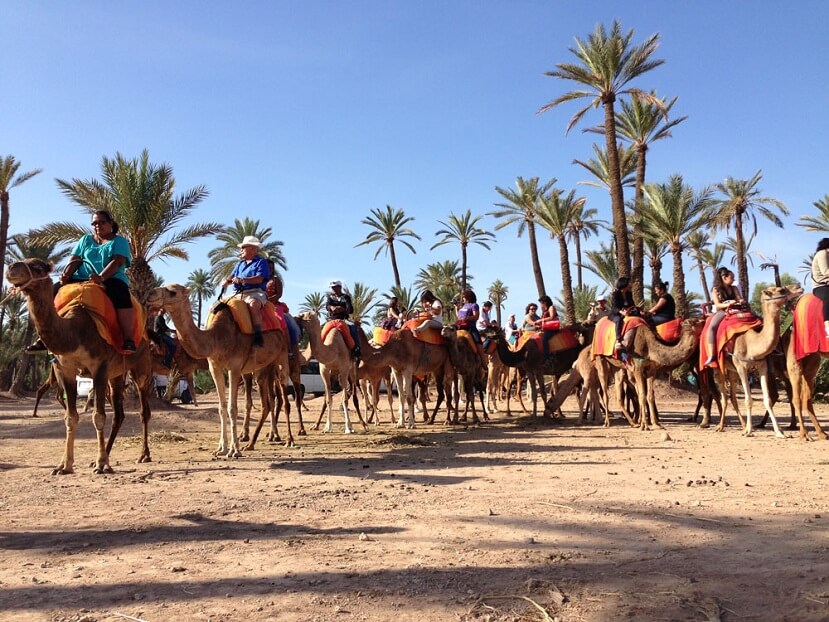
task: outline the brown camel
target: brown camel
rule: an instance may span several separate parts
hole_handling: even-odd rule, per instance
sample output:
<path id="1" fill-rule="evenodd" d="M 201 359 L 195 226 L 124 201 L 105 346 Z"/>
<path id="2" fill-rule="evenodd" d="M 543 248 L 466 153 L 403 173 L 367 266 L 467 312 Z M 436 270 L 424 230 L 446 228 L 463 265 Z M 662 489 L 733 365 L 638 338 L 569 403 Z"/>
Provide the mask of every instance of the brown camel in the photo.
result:
<path id="1" fill-rule="evenodd" d="M 379 425 L 380 421 L 379 412 L 380 391 L 381 383 L 385 383 L 391 423 L 394 423 L 393 399 L 391 376 L 391 369 L 389 365 L 373 365 L 370 358 L 363 358 L 358 365 L 357 374 L 358 382 L 366 404 L 367 420 L 373 420 L 375 425 Z M 361 345 L 361 351 L 367 352 L 365 345 Z"/>
<path id="2" fill-rule="evenodd" d="M 759 376 L 762 392 L 765 412 L 771 417 L 776 437 L 785 438 L 779 427 L 773 411 L 773 404 L 769 389 L 769 372 L 767 358 L 780 343 L 780 322 L 781 310 L 789 301 L 802 295 L 802 288 L 774 287 L 766 288 L 762 293 L 761 302 L 763 313 L 763 325 L 760 331 L 749 330 L 734 337 L 733 352 L 725 358 L 725 370 L 715 368 L 714 379 L 721 394 L 730 396 L 730 400 L 738 414 L 742 426 L 742 417 L 737 404 L 735 387 L 736 383 L 734 376 L 738 377 L 743 388 L 746 413 L 744 432 L 745 436 L 751 436 L 753 432 L 751 417 L 752 413 L 752 399 L 749 381 L 749 373 L 754 369 Z M 722 432 L 725 428 L 728 401 L 725 401 L 717 430 Z M 731 381 L 727 383 L 727 374 Z M 728 384 L 729 392 L 725 393 Z"/>
<path id="3" fill-rule="evenodd" d="M 821 426 L 816 416 L 813 404 L 813 398 L 817 374 L 823 357 L 829 357 L 829 351 L 816 352 L 798 360 L 795 353 L 795 338 L 790 338 L 786 352 L 788 376 L 792 386 L 792 401 L 799 427 L 799 436 L 801 440 L 812 441 L 812 437 L 807 432 L 803 415 L 804 409 L 808 413 L 817 435 L 820 440 L 827 440 L 827 435 Z M 822 330 L 816 326 L 815 330 Z"/>
<path id="4" fill-rule="evenodd" d="M 35 402 L 33 410 L 32 417 L 38 418 L 37 412 L 39 404 L 45 394 L 50 389 L 54 387 L 56 391 L 55 399 L 60 403 L 61 407 L 66 408 L 65 401 L 63 397 L 63 391 L 57 377 L 57 372 L 59 368 L 55 362 L 50 367 L 50 374 L 37 390 Z"/>
<path id="5" fill-rule="evenodd" d="M 306 312 L 296 317 L 303 331 L 308 333 L 312 356 L 318 360 L 320 365 L 320 371 L 325 391 L 325 404 L 327 411 L 326 424 L 323 431 L 327 433 L 332 432 L 331 415 L 333 408 L 332 385 L 332 378 L 336 374 L 341 388 L 342 408 L 344 416 L 344 433 L 349 434 L 354 432 L 350 422 L 348 407 L 348 400 L 356 390 L 357 362 L 353 357 L 343 337 L 338 330 L 331 330 L 323 341 L 321 335 L 321 323 L 318 315 L 313 312 Z M 357 414 L 364 429 L 368 429 L 358 409 Z"/>
<path id="6" fill-rule="evenodd" d="M 221 429 L 219 443 L 215 455 L 233 458 L 242 456 L 237 431 L 238 408 L 237 403 L 240 380 L 245 373 L 255 373 L 260 394 L 261 416 L 253 438 L 245 449 L 252 450 L 259 432 L 273 405 L 270 396 L 270 388 L 275 374 L 279 375 L 278 390 L 284 394 L 288 367 L 288 335 L 282 331 L 277 330 L 264 332 L 264 347 L 253 347 L 253 335 L 243 334 L 235 321 L 229 308 L 220 302 L 212 311 L 213 317 L 206 330 L 198 329 L 193 320 L 188 289 L 181 285 L 174 284 L 153 289 L 146 302 L 150 308 L 162 308 L 169 312 L 175 324 L 181 345 L 192 358 L 207 358 L 210 372 L 217 389 Z M 229 372 L 229 393 L 225 379 L 225 369 Z M 293 441 L 288 421 L 289 443 Z"/>
<path id="7" fill-rule="evenodd" d="M 131 370 L 137 380 L 143 428 L 143 444 L 139 462 L 149 462 L 148 427 L 150 418 L 149 401 L 152 374 L 148 340 L 142 339 L 136 352 L 126 356 L 119 353 L 101 337 L 91 316 L 81 307 L 74 308 L 64 317 L 58 316 L 54 305 L 53 286 L 50 276 L 52 265 L 39 259 L 28 259 L 13 263 L 7 270 L 8 281 L 26 296 L 30 315 L 41 338 L 56 359 L 56 375 L 66 395 L 65 417 L 66 440 L 63 458 L 52 474 L 68 474 L 74 472 L 74 442 L 79 416 L 76 406 L 77 390 L 76 377 L 80 371 L 92 377 L 95 396 L 95 413 L 93 418 L 98 444 L 98 453 L 94 465 L 94 473 L 112 473 L 108 455 L 124 419 L 123 392 L 126 373 Z M 106 420 L 105 405 L 108 384 L 110 389 L 114 416 L 109 438 L 104 443 L 104 428 Z"/>
<path id="8" fill-rule="evenodd" d="M 386 344 L 379 348 L 363 349 L 363 359 L 371 365 L 389 365 L 398 388 L 400 404 L 397 427 L 415 428 L 414 398 L 414 384 L 413 377 L 422 377 L 434 373 L 447 395 L 451 389 L 453 370 L 446 346 L 425 343 L 416 339 L 410 330 L 404 328 L 394 332 Z"/>
<path id="9" fill-rule="evenodd" d="M 488 359 L 487 372 L 487 377 L 486 408 L 488 412 L 493 413 L 498 412 L 498 401 L 505 382 L 508 375 L 508 367 L 503 363 L 496 349 L 491 353 L 487 354 Z"/>
<path id="10" fill-rule="evenodd" d="M 462 381 L 466 398 L 465 409 L 462 419 L 465 422 L 470 405 L 472 409 L 472 419 L 475 424 L 481 423 L 477 415 L 475 404 L 475 393 L 477 389 L 480 396 L 483 416 L 485 420 L 489 419 L 484 402 L 483 393 L 483 384 L 487 370 L 484 366 L 478 350 L 471 345 L 466 337 L 458 335 L 459 330 L 450 326 L 444 326 L 441 331 L 441 335 L 445 340 L 452 365 Z M 447 418 L 446 423 L 459 423 L 459 403 L 460 393 L 457 389 L 457 377 L 452 381 L 455 388 L 454 395 L 448 398 L 455 410 L 455 415 L 453 419 Z"/>
<path id="11" fill-rule="evenodd" d="M 573 365 L 572 370 L 565 380 L 561 382 L 557 390 L 548 402 L 545 408 L 545 414 L 551 413 L 559 409 L 566 399 L 581 386 L 581 390 L 579 394 L 579 413 L 578 424 L 584 424 L 586 415 L 585 403 L 589 397 L 588 409 L 592 411 L 594 421 L 601 405 L 598 389 L 599 389 L 598 373 L 593 360 L 593 354 L 592 344 L 588 344 L 579 354 L 576 361 Z"/>
<path id="12" fill-rule="evenodd" d="M 635 387 L 638 399 L 640 429 L 647 430 L 651 427 L 663 427 L 658 421 L 656 398 L 653 387 L 655 377 L 660 371 L 678 366 L 691 357 L 698 347 L 701 323 L 699 319 L 683 320 L 680 339 L 676 344 L 670 345 L 660 340 L 651 326 L 641 326 L 635 329 L 632 346 L 628 348 L 629 365 L 610 356 L 596 355 L 594 359 L 603 396 L 605 412 L 605 427 L 610 426 L 609 389 L 609 377 L 616 374 L 615 392 L 617 401 L 630 425 L 636 427 L 622 398 L 622 391 L 626 375 Z"/>
<path id="13" fill-rule="evenodd" d="M 182 378 L 186 380 L 192 397 L 194 406 L 198 406 L 193 375 L 196 370 L 208 370 L 208 363 L 206 359 L 200 359 L 192 357 L 182 348 L 176 355 L 171 367 L 168 368 L 163 365 L 163 354 L 156 353 L 152 353 L 153 373 L 156 375 L 164 375 L 169 377 L 167 388 L 163 399 L 167 401 L 171 401 L 176 386 Z"/>

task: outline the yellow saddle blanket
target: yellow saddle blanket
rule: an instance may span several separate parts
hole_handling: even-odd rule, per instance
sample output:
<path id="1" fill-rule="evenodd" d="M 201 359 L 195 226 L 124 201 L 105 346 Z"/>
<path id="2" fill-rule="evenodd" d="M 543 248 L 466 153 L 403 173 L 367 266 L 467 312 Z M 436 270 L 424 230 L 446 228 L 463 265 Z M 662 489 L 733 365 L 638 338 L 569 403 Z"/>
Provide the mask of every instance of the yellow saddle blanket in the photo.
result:
<path id="1" fill-rule="evenodd" d="M 231 297 L 220 301 L 228 306 L 238 327 L 243 334 L 253 334 L 254 332 L 250 313 L 250 309 L 247 303 L 239 297 Z M 275 306 L 269 301 L 262 309 L 262 332 L 266 332 L 276 330 L 282 330 Z M 209 329 L 215 320 L 216 314 L 214 308 L 208 316 L 207 323 Z"/>
<path id="2" fill-rule="evenodd" d="M 94 321 L 100 336 L 119 353 L 128 355 L 133 353 L 121 349 L 126 338 L 131 338 L 137 347 L 145 337 L 145 329 L 146 313 L 144 308 L 135 297 L 131 295 L 133 307 L 135 311 L 135 324 L 131 335 L 124 336 L 119 325 L 116 309 L 102 286 L 89 281 L 82 283 L 73 283 L 62 286 L 56 295 L 54 303 L 59 316 L 64 317 L 74 310 L 80 308 L 84 309 Z"/>

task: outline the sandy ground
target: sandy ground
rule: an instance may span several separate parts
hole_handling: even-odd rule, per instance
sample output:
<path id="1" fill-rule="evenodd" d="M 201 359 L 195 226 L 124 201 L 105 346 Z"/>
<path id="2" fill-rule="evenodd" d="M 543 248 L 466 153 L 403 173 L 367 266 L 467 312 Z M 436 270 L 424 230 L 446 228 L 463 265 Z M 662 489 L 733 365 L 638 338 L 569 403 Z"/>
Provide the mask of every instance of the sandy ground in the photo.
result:
<path id="1" fill-rule="evenodd" d="M 629 429 L 618 417 L 611 428 L 575 425 L 574 404 L 566 403 L 567 420 L 557 423 L 494 414 L 491 423 L 469 428 L 421 425 L 413 431 L 399 431 L 387 423 L 346 437 L 338 415 L 333 435 L 311 431 L 292 449 L 262 441 L 238 461 L 212 458 L 218 435 L 216 403 L 208 398 L 199 407 L 154 405 L 152 463 L 136 465 L 140 424 L 133 410 L 111 455 L 115 475 L 93 475 L 88 465 L 96 454 L 91 417 L 82 416 L 75 475 L 53 476 L 50 472 L 60 459 L 64 435 L 62 413 L 51 400 L 36 419 L 29 416 L 34 401 L 0 399 L 0 486 L 0 620 L 88 622 L 195 620 L 364 621 L 675 620 L 829 620 L 829 500 L 825 489 L 829 444 L 775 439 L 770 429 L 745 439 L 732 420 L 726 433 L 702 430 L 685 421 L 695 402 L 695 397 L 660 385 L 660 408 L 669 434 Z M 316 418 L 322 402 L 311 400 L 306 420 Z"/>

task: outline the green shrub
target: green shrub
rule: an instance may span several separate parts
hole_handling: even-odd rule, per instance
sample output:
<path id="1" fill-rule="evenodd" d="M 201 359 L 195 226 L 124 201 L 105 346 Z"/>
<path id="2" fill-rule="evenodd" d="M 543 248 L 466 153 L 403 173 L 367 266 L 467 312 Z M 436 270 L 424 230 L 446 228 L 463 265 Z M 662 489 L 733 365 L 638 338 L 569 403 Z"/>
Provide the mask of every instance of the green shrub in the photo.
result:
<path id="1" fill-rule="evenodd" d="M 823 358 L 821 362 L 815 382 L 815 388 L 814 401 L 826 402 L 829 401 L 829 359 Z"/>
<path id="2" fill-rule="evenodd" d="M 208 370 L 196 370 L 194 373 L 194 382 L 197 393 L 202 394 L 212 391 L 216 387 Z"/>

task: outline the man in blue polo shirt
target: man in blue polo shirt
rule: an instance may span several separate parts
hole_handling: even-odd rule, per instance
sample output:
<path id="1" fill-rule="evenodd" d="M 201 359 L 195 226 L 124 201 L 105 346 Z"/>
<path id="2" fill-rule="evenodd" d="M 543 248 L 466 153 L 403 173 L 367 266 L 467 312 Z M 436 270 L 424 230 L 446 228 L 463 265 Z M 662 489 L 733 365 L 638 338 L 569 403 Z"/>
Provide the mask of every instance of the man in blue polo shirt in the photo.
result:
<path id="1" fill-rule="evenodd" d="M 257 254 L 262 243 L 254 236 L 246 236 L 239 245 L 241 249 L 241 259 L 225 282 L 225 285 L 233 284 L 236 290 L 249 307 L 254 331 L 253 347 L 260 347 L 264 345 L 262 330 L 262 308 L 267 303 L 266 285 L 270 275 L 267 261 Z"/>

